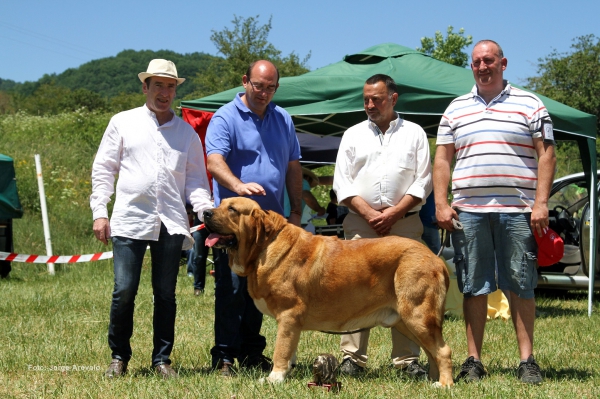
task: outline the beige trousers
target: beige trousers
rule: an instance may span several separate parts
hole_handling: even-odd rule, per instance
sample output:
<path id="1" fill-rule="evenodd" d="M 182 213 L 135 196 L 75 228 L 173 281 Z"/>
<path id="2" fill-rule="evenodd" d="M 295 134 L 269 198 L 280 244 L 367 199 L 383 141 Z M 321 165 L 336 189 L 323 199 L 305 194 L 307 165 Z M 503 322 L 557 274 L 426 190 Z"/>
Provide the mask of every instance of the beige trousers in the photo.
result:
<path id="1" fill-rule="evenodd" d="M 406 367 L 411 362 L 419 358 L 420 348 L 418 345 L 394 328 L 391 328 L 392 342 L 392 351 L 391 356 L 394 367 L 402 369 Z M 340 347 L 345 359 L 350 357 L 358 366 L 365 367 L 368 359 L 367 352 L 370 330 L 361 332 L 342 335 Z M 375 232 L 362 217 L 353 213 L 349 213 L 343 223 L 345 239 L 375 238 L 379 237 Z M 418 214 L 414 214 L 398 221 L 392 228 L 390 234 L 409 238 L 421 241 L 421 236 L 423 232 L 423 226 Z"/>

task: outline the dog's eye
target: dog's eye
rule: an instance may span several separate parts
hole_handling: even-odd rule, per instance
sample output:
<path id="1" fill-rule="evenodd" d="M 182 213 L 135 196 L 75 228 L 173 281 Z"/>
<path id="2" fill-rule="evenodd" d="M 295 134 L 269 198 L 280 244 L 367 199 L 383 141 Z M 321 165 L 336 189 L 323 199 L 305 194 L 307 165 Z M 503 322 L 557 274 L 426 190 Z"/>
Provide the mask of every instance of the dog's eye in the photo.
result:
<path id="1" fill-rule="evenodd" d="M 229 205 L 228 209 L 230 212 L 234 212 L 237 213 L 236 209 L 234 207 L 230 206 Z"/>

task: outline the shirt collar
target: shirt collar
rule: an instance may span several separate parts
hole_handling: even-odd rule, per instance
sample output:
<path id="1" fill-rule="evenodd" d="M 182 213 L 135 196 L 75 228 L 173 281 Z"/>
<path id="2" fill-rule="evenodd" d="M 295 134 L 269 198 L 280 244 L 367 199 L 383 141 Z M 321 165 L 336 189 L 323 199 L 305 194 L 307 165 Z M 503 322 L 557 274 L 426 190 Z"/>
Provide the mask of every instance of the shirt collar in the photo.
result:
<path id="1" fill-rule="evenodd" d="M 234 99 L 234 103 L 239 110 L 246 113 L 251 113 L 256 115 L 255 113 L 248 108 L 244 102 L 243 103 L 242 97 L 245 93 L 246 92 L 241 92 L 236 95 Z M 267 108 L 265 112 L 265 116 L 271 112 L 275 107 L 276 105 L 272 102 L 270 102 L 267 107 Z"/>
<path id="2" fill-rule="evenodd" d="M 143 107 L 145 110 L 146 114 L 157 122 L 158 125 L 158 121 L 156 117 L 156 114 L 148 108 L 146 103 L 144 103 Z M 173 110 L 171 109 L 170 111 L 173 116 L 170 121 L 169 121 L 162 125 L 163 126 L 173 122 L 175 118 L 175 116 Z"/>
<path id="3" fill-rule="evenodd" d="M 386 131 L 391 130 L 393 131 L 399 124 L 401 119 L 398 113 L 396 111 L 396 118 L 390 122 L 389 127 Z M 368 122 L 372 129 L 379 134 L 380 130 L 378 126 L 373 122 L 369 119 L 368 118 Z M 386 132 L 382 132 L 380 133 L 384 133 Z"/>
<path id="4" fill-rule="evenodd" d="M 511 85 L 508 80 L 504 80 L 504 89 L 491 101 L 493 101 L 502 97 L 510 95 L 511 89 Z M 477 85 L 475 84 L 471 90 L 472 98 L 481 98 L 478 93 Z"/>

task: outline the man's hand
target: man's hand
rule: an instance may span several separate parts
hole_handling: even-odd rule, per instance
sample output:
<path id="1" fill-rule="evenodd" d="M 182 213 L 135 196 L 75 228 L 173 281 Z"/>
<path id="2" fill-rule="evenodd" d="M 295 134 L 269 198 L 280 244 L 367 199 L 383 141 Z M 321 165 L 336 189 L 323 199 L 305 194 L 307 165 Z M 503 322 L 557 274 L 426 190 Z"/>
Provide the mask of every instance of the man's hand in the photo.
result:
<path id="1" fill-rule="evenodd" d="M 535 234 L 537 233 L 539 237 L 543 237 L 543 229 L 549 226 L 549 212 L 547 206 L 541 205 L 536 202 L 532 208 L 531 219 L 531 228 L 533 233 Z"/>
<path id="2" fill-rule="evenodd" d="M 235 187 L 235 192 L 240 196 L 245 196 L 260 195 L 265 196 L 266 192 L 262 186 L 257 183 L 252 182 L 248 183 L 244 183 L 240 182 L 240 184 Z"/>
<path id="3" fill-rule="evenodd" d="M 96 239 L 102 242 L 106 245 L 111 237 L 111 233 L 109 221 L 107 218 L 99 218 L 94 221 L 93 225 L 93 229 Z"/>
<path id="4" fill-rule="evenodd" d="M 390 207 L 385 209 L 377 214 L 375 217 L 368 220 L 369 225 L 373 228 L 376 233 L 381 237 L 386 236 L 390 233 L 392 227 L 400 218 L 398 214 L 394 208 Z"/>
<path id="5" fill-rule="evenodd" d="M 446 230 L 450 232 L 455 230 L 454 226 L 452 222 L 452 218 L 458 221 L 460 220 L 456 211 L 447 204 L 438 207 L 436 203 L 436 218 L 438 227 Z"/>

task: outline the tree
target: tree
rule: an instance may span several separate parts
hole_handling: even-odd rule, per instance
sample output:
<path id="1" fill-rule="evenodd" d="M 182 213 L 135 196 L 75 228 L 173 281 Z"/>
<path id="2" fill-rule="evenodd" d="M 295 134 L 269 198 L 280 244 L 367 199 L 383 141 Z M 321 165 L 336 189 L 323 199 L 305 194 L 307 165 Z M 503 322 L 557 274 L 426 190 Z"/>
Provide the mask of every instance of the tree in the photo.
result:
<path id="1" fill-rule="evenodd" d="M 16 112 L 16 110 L 14 105 L 14 101 L 12 96 L 6 92 L 0 91 L 0 115 L 3 114 L 11 114 Z"/>
<path id="2" fill-rule="evenodd" d="M 69 96 L 71 92 L 68 88 L 61 86 L 57 86 L 52 82 L 48 84 L 46 83 L 39 86 L 31 96 L 30 95 L 22 105 L 22 109 L 32 115 L 54 115 L 60 113 L 63 109 L 62 99 L 63 99 Z"/>
<path id="3" fill-rule="evenodd" d="M 573 39 L 572 49 L 571 53 L 559 53 L 555 48 L 547 57 L 538 59 L 538 71 L 539 76 L 527 78 L 527 83 L 526 87 L 550 98 L 577 109 L 598 116 L 598 129 L 600 129 L 600 39 L 591 34 Z"/>
<path id="4" fill-rule="evenodd" d="M 421 38 L 421 47 L 417 47 L 416 50 L 432 56 L 435 59 L 454 65 L 462 67 L 466 67 L 468 64 L 469 55 L 462 50 L 473 43 L 472 35 L 464 36 L 464 28 L 462 28 L 456 33 L 453 32 L 453 26 L 448 26 L 447 31 L 447 38 L 445 39 L 440 31 L 436 31 L 434 37 L 425 37 Z"/>
<path id="5" fill-rule="evenodd" d="M 145 103 L 146 99 L 145 94 L 141 93 L 121 93 L 116 96 L 111 98 L 108 102 L 108 109 L 112 114 L 138 107 Z"/>
<path id="6" fill-rule="evenodd" d="M 233 29 L 225 28 L 221 31 L 212 31 L 211 39 L 218 51 L 224 58 L 214 59 L 205 71 L 197 75 L 194 81 L 200 88 L 189 97 L 200 97 L 226 90 L 241 85 L 241 77 L 246 71 L 249 64 L 260 59 L 265 59 L 274 63 L 278 68 L 281 76 L 294 76 L 308 72 L 307 62 L 310 57 L 310 53 L 301 60 L 299 56 L 293 52 L 284 57 L 281 56 L 282 52 L 267 40 L 272 26 L 270 17 L 267 24 L 260 26 L 258 20 L 259 16 L 246 18 L 235 16 L 232 21 Z"/>

